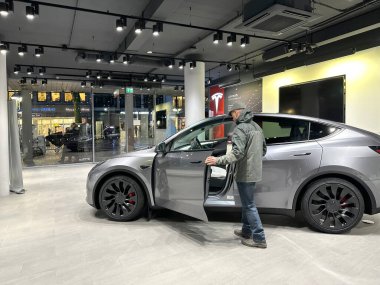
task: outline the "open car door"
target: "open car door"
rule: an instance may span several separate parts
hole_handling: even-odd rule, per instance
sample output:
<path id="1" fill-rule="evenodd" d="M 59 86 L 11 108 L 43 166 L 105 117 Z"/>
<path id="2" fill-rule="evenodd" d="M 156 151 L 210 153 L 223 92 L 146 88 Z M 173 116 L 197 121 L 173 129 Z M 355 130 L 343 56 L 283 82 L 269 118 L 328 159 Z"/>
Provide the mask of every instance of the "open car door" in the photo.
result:
<path id="1" fill-rule="evenodd" d="M 158 153 L 155 158 L 154 167 L 154 192 L 156 205 L 206 221 L 208 220 L 204 208 L 204 201 L 207 196 L 209 168 L 204 163 L 205 159 L 211 155 L 217 156 L 226 153 L 227 137 L 214 137 L 214 128 L 226 124 L 221 118 L 220 120 L 213 120 L 208 123 L 204 122 L 189 129 L 165 144 L 163 141 L 158 147 Z M 227 123 L 231 124 L 230 119 Z"/>

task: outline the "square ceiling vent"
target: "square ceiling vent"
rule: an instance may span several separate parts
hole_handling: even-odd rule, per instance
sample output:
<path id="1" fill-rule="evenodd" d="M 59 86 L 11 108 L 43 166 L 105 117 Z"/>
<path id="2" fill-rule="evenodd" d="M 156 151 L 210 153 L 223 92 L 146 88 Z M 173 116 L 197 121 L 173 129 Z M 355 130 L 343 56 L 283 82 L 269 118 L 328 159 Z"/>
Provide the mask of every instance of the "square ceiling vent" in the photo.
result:
<path id="1" fill-rule="evenodd" d="M 247 19 L 241 24 L 236 27 L 238 29 L 242 29 L 248 32 L 257 32 L 269 34 L 274 35 L 279 35 L 283 33 L 293 29 L 301 25 L 306 24 L 320 17 L 319 16 L 310 12 L 286 6 L 279 4 L 274 4 L 274 5 Z"/>

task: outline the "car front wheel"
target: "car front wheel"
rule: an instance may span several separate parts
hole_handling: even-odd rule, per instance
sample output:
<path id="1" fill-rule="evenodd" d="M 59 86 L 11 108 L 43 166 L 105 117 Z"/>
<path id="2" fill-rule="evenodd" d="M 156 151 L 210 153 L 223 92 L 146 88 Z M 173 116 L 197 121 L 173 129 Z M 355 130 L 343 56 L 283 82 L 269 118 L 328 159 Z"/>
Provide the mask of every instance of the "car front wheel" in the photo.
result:
<path id="1" fill-rule="evenodd" d="M 308 187 L 302 199 L 301 206 L 302 214 L 310 226 L 320 231 L 327 233 L 343 233 L 348 231 L 355 227 L 362 218 L 364 211 L 364 201 L 362 195 L 356 186 L 345 180 L 337 178 L 324 178 L 313 183 Z"/>
<path id="2" fill-rule="evenodd" d="M 113 220 L 122 221 L 127 221 L 135 219 L 141 216 L 145 203 L 145 198 L 142 190 L 139 184 L 133 179 L 126 176 L 118 175 L 110 178 L 102 184 L 99 194 L 99 203 L 102 210 L 107 216 Z"/>

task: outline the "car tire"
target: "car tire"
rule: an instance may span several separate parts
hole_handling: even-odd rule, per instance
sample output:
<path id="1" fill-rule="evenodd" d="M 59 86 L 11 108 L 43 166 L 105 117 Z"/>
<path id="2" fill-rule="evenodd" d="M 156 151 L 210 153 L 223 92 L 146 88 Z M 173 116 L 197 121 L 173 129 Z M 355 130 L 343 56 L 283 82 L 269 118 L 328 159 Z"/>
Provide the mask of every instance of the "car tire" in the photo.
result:
<path id="1" fill-rule="evenodd" d="M 112 220 L 121 221 L 130 221 L 139 218 L 142 214 L 145 204 L 145 197 L 141 187 L 134 179 L 127 176 L 117 175 L 106 180 L 102 185 L 99 192 L 99 202 L 101 210 Z"/>
<path id="2" fill-rule="evenodd" d="M 325 178 L 317 181 L 308 186 L 301 202 L 301 209 L 303 216 L 311 227 L 321 232 L 338 234 L 346 232 L 350 230 L 357 225 L 362 218 L 364 211 L 364 203 L 363 196 L 355 185 L 343 179 L 337 178 Z"/>

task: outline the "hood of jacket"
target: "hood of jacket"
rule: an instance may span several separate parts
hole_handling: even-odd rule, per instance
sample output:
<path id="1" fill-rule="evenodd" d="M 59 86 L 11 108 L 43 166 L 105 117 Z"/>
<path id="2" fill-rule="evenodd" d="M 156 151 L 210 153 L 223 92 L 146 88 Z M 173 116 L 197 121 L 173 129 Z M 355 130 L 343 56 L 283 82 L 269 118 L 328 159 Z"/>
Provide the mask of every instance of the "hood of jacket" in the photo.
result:
<path id="1" fill-rule="evenodd" d="M 242 110 L 239 117 L 237 118 L 236 123 L 237 124 L 243 123 L 247 123 L 251 121 L 253 117 L 252 111 L 245 109 L 243 110 Z"/>

